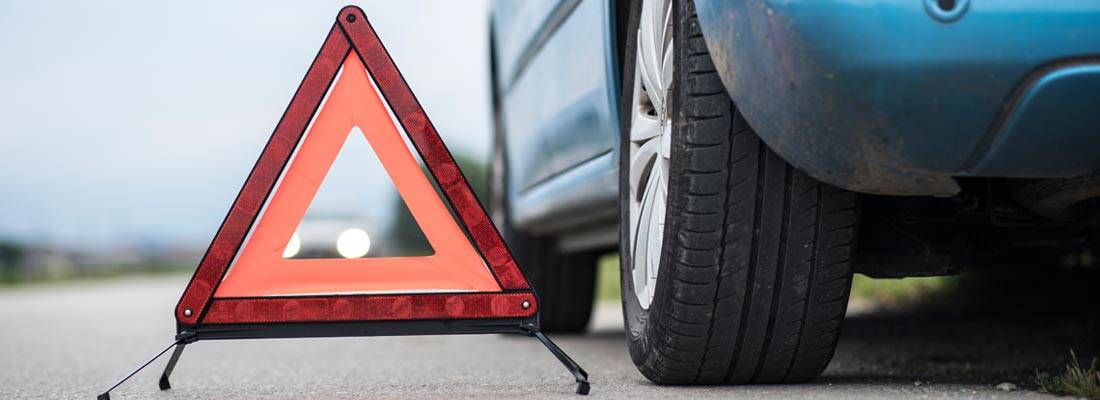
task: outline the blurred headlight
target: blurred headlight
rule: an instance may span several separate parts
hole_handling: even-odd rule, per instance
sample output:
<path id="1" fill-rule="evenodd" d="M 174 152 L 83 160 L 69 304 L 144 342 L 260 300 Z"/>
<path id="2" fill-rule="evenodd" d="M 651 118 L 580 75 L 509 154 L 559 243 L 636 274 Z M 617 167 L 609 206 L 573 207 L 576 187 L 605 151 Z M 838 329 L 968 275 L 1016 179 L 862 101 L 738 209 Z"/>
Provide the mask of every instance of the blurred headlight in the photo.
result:
<path id="1" fill-rule="evenodd" d="M 369 251 L 371 243 L 369 235 L 362 229 L 354 228 L 346 230 L 339 235 L 336 242 L 337 251 L 343 258 L 357 258 L 365 256 Z"/>
<path id="2" fill-rule="evenodd" d="M 297 255 L 301 248 L 301 240 L 296 231 L 291 237 L 286 246 L 282 255 L 283 258 L 291 258 Z"/>

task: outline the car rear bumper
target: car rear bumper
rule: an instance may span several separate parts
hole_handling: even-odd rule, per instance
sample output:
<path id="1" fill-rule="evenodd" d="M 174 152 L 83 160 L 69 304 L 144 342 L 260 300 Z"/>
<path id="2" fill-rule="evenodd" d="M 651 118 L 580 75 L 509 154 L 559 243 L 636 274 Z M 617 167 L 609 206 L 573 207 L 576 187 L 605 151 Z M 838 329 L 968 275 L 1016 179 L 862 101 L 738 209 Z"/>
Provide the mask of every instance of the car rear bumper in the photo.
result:
<path id="1" fill-rule="evenodd" d="M 954 13 L 936 9 L 934 0 L 871 0 L 865 1 L 695 0 L 704 36 L 723 81 L 745 117 L 769 146 L 791 163 L 825 182 L 861 192 L 902 195 L 946 195 L 959 191 L 954 176 L 1013 177 L 1069 177 L 1100 169 L 1100 81 L 1100 2 L 1071 0 L 1040 2 L 1029 0 L 975 1 L 955 0 L 961 8 Z"/>

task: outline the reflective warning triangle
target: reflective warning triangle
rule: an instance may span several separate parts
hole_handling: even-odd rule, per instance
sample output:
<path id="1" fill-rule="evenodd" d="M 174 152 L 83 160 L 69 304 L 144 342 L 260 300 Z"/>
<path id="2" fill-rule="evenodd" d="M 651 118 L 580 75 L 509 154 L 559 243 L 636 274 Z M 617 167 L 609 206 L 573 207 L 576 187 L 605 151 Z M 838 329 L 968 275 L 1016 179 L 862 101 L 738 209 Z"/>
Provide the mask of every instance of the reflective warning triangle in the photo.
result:
<path id="1" fill-rule="evenodd" d="M 430 334 L 515 333 L 536 337 L 568 370 L 577 382 L 576 393 L 589 393 L 588 374 L 539 330 L 537 298 L 446 147 L 359 7 L 349 6 L 341 10 L 325 41 L 176 306 L 177 333 L 172 343 L 98 395 L 98 400 L 110 400 L 110 392 L 167 352 L 172 351 L 158 382 L 162 391 L 171 388 L 169 378 L 186 346 L 203 340 Z M 292 258 L 287 248 L 337 155 L 353 133 L 366 139 L 432 249 L 430 255 L 331 259 Z M 421 169 L 406 139 L 424 163 Z"/>
<path id="2" fill-rule="evenodd" d="M 445 145 L 369 24 L 357 8 L 348 8 L 330 33 L 176 307 L 176 319 L 181 326 L 228 324 L 515 318 L 534 317 L 538 301 Z M 284 259 L 284 250 L 345 141 L 358 130 L 365 136 L 434 251 L 430 256 L 335 259 Z M 422 169 L 407 146 L 395 119 L 427 168 Z"/>

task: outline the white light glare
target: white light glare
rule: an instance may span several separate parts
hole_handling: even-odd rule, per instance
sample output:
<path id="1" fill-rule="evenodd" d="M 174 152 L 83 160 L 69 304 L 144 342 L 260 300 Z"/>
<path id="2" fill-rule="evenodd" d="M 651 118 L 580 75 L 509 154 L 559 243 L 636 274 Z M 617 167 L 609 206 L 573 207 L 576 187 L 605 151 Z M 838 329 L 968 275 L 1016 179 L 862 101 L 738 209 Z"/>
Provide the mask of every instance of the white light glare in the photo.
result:
<path id="1" fill-rule="evenodd" d="M 338 237 L 336 243 L 337 252 L 344 258 L 359 258 L 364 256 L 369 252 L 371 241 L 367 232 L 362 229 L 357 228 L 354 228 L 343 231 Z"/>
<path id="2" fill-rule="evenodd" d="M 298 254 L 301 248 L 301 240 L 296 231 L 291 237 L 283 251 L 282 258 L 292 258 Z"/>

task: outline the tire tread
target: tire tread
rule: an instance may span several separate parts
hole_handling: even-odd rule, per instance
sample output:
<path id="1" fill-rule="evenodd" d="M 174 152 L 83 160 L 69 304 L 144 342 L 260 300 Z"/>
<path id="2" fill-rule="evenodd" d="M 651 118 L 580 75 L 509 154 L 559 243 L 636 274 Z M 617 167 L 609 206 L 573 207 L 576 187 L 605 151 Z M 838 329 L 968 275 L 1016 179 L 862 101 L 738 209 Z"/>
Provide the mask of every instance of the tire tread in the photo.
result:
<path id="1" fill-rule="evenodd" d="M 636 361 L 643 375 L 660 384 L 735 384 L 801 382 L 818 377 L 831 359 L 845 311 L 851 282 L 851 261 L 855 246 L 859 202 L 857 194 L 825 185 L 793 168 L 760 141 L 729 98 L 712 63 L 690 1 L 675 2 L 676 37 L 686 38 L 684 47 L 677 43 L 677 68 L 686 72 L 675 74 L 674 111 L 673 157 L 661 274 L 646 328 L 648 356 Z"/>

